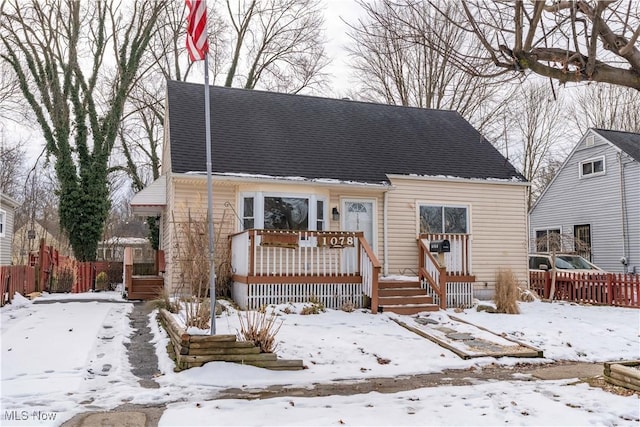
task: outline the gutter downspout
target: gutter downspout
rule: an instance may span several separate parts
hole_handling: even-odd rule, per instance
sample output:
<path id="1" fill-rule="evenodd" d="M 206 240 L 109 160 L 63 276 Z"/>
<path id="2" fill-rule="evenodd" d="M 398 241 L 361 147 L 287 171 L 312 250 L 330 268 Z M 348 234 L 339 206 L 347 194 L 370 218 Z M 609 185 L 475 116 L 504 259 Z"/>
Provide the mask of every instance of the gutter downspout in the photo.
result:
<path id="1" fill-rule="evenodd" d="M 384 258 L 383 267 L 383 276 L 388 276 L 388 193 L 389 189 L 383 192 L 383 254 Z"/>
<path id="2" fill-rule="evenodd" d="M 623 256 L 625 261 L 621 263 L 623 263 L 623 269 L 624 273 L 627 273 L 628 269 L 627 239 L 626 214 L 625 191 L 624 180 L 624 173 L 623 169 L 624 165 L 622 161 L 622 152 L 618 152 L 617 156 L 619 165 L 620 183 L 621 212 L 622 228 L 622 236 Z"/>

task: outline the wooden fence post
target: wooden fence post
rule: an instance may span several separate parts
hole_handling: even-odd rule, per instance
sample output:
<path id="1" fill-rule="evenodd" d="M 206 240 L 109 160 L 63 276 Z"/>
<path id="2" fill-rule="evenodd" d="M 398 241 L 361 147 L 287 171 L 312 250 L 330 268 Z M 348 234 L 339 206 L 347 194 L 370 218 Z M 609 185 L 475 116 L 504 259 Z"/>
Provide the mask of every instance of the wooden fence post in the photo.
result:
<path id="1" fill-rule="evenodd" d="M 614 286 L 613 288 L 611 273 L 607 273 L 606 275 L 607 295 L 607 301 L 606 301 L 608 305 L 613 305 L 613 304 L 615 300 L 613 292 L 614 292 Z"/>
<path id="2" fill-rule="evenodd" d="M 543 298 L 545 299 L 549 299 L 551 298 L 550 294 L 551 288 L 551 271 L 547 271 L 543 273 L 544 275 L 544 279 Z"/>
<path id="3" fill-rule="evenodd" d="M 131 247 L 125 247 L 124 251 L 123 262 L 123 285 L 130 295 L 132 291 L 132 286 L 133 264 L 133 253 Z"/>

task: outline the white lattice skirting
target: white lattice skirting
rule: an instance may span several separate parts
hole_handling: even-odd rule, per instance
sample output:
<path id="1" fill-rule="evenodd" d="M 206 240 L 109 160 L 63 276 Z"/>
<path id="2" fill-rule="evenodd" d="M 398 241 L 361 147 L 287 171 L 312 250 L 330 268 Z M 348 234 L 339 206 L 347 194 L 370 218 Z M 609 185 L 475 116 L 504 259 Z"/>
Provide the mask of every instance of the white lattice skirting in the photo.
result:
<path id="1" fill-rule="evenodd" d="M 235 302 L 243 309 L 258 309 L 263 306 L 273 304 L 300 303 L 314 301 L 322 303 L 326 308 L 339 309 L 346 303 L 351 303 L 356 308 L 363 307 L 363 289 L 361 283 L 334 283 L 330 284 L 324 283 L 276 284 L 247 284 L 234 282 L 232 290 L 232 296 Z"/>
<path id="2" fill-rule="evenodd" d="M 473 282 L 451 282 L 446 284 L 447 288 L 446 301 L 447 308 L 469 308 L 473 306 Z M 440 302 L 439 297 L 430 286 L 426 286 L 426 293 L 434 298 L 434 303 L 439 305 Z"/>

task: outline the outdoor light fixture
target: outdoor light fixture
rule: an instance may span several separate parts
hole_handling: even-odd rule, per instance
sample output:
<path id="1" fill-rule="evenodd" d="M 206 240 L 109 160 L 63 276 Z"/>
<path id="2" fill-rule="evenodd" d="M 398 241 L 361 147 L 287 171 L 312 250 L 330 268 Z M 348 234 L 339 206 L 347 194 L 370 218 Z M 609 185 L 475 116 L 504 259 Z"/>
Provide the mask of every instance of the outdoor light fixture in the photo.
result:
<path id="1" fill-rule="evenodd" d="M 340 217 L 340 214 L 337 207 L 333 207 L 332 210 L 332 217 L 334 221 L 338 221 Z"/>

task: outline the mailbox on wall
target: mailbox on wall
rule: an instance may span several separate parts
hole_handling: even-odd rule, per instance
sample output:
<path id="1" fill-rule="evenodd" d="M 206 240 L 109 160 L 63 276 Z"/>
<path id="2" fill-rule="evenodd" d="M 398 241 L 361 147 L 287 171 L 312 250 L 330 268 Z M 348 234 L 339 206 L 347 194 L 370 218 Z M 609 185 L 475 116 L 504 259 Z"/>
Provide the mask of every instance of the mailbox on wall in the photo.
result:
<path id="1" fill-rule="evenodd" d="M 444 240 L 434 240 L 430 242 L 430 252 L 439 253 L 449 253 L 450 251 L 450 241 L 446 239 L 442 239 Z"/>

